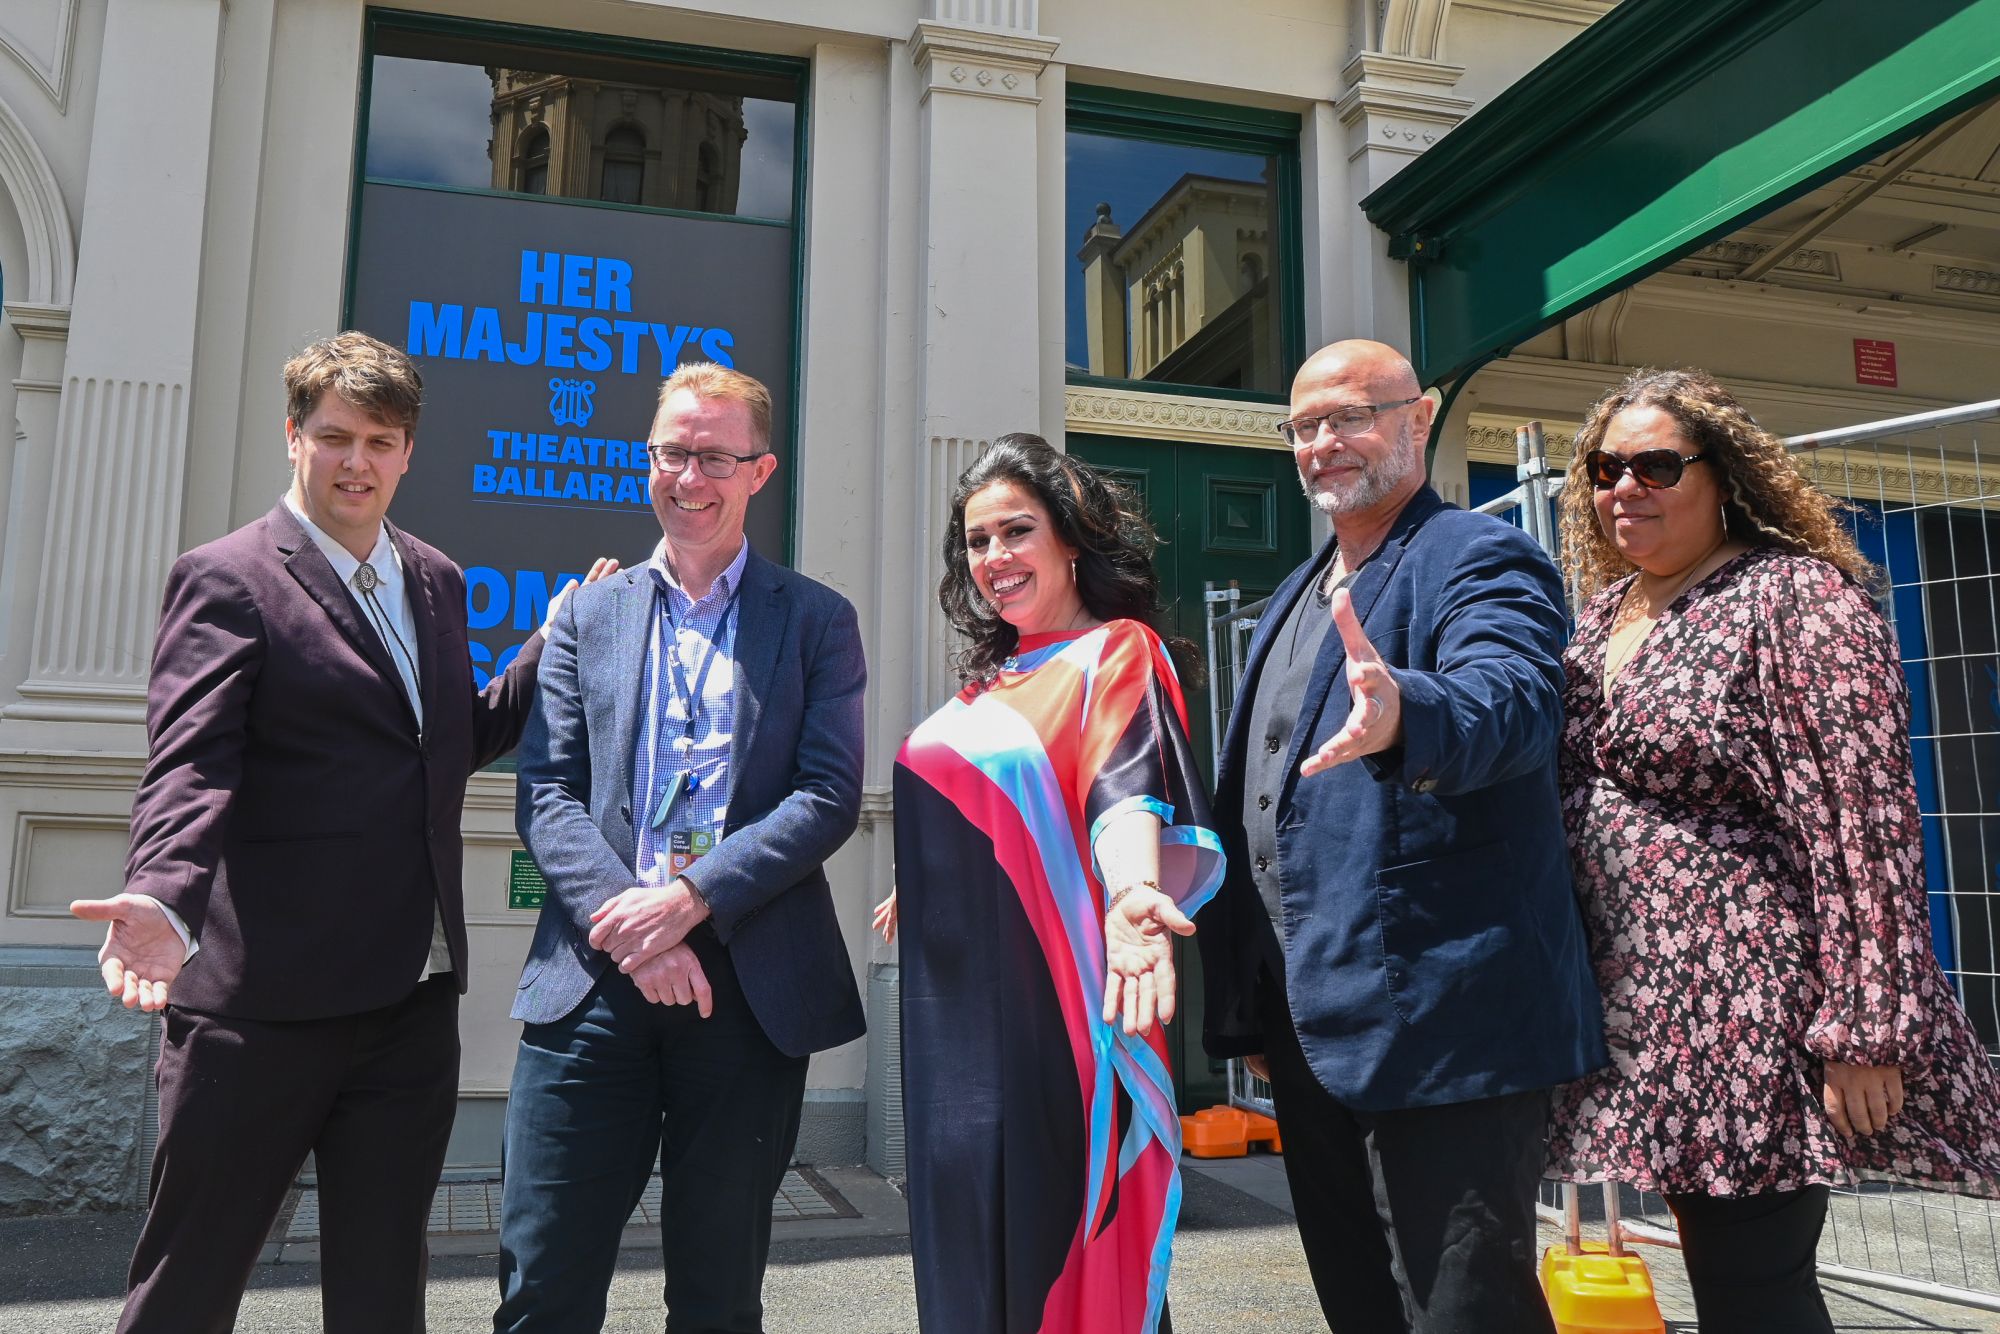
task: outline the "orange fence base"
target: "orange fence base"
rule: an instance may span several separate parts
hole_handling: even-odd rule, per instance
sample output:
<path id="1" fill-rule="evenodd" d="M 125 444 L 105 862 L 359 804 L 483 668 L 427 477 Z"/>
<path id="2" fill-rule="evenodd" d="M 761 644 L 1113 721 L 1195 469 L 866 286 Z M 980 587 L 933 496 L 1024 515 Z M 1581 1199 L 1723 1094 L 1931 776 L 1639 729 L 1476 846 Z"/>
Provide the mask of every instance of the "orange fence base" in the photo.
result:
<path id="1" fill-rule="evenodd" d="M 1261 1144 L 1274 1153 L 1283 1153 L 1277 1123 L 1270 1117 L 1229 1106 L 1215 1106 L 1181 1118 L 1184 1152 L 1196 1158 L 1242 1157 L 1255 1145 Z"/>
<path id="2" fill-rule="evenodd" d="M 1603 1243 L 1585 1242 L 1583 1254 L 1571 1255 L 1560 1245 L 1546 1250 L 1540 1266 L 1541 1281 L 1559 1334 L 1665 1334 L 1650 1273 L 1642 1259 L 1633 1255 L 1611 1256 Z"/>

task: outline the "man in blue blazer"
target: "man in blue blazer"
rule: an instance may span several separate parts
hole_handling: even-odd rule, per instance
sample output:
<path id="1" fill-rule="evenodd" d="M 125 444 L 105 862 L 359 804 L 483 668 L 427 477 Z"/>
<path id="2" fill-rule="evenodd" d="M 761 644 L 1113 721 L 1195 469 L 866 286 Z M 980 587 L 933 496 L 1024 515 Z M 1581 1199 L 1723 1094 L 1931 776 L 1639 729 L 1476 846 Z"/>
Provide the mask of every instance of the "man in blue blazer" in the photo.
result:
<path id="1" fill-rule="evenodd" d="M 860 803 L 865 669 L 855 611 L 839 593 L 758 557 L 743 535 L 747 501 L 774 473 L 769 390 L 745 374 L 704 363 L 682 367 L 664 383 L 650 439 L 650 494 L 664 537 L 648 565 L 592 585 L 556 619 L 542 661 L 539 701 L 520 746 L 517 827 L 549 885 L 512 1014 L 525 1022 L 507 1112 L 497 1331 L 598 1330 L 623 1228 L 658 1159 L 669 1332 L 759 1334 L 771 1207 L 797 1138 L 809 1054 L 863 1035 L 863 1012 L 822 864 L 855 830 Z"/>
<path id="2" fill-rule="evenodd" d="M 1308 499 L 1332 520 L 1333 540 L 1278 588 L 1253 639 L 1222 757 L 1215 810 L 1229 858 L 1227 882 L 1198 923 L 1207 987 L 1204 1040 L 1212 1056 L 1245 1058 L 1271 1081 L 1301 1236 L 1330 1329 L 1362 1333 L 1507 1334 L 1553 1328 L 1534 1274 L 1534 1197 L 1541 1172 L 1549 1088 L 1604 1064 L 1599 1007 L 1573 893 L 1556 781 L 1565 610 L 1560 578 L 1543 552 L 1516 527 L 1445 504 L 1426 483 L 1422 452 L 1433 412 L 1407 360 L 1385 345 L 1354 340 L 1322 348 L 1296 375 L 1286 425 Z"/>

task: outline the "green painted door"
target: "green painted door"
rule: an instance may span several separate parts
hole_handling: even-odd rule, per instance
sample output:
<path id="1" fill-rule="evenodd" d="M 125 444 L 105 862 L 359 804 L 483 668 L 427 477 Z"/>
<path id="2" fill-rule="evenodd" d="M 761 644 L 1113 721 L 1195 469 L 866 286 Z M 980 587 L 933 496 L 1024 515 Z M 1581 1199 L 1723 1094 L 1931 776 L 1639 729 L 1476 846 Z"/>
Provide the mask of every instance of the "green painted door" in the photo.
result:
<path id="1" fill-rule="evenodd" d="M 1309 513 L 1289 450 L 1183 444 L 1070 434 L 1067 448 L 1137 492 L 1161 541 L 1155 557 L 1170 629 L 1205 651 L 1205 581 L 1221 587 L 1236 579 L 1245 605 L 1266 596 L 1309 554 Z M 1201 975 L 1197 949 L 1185 944 L 1179 951 L 1181 1015 L 1169 1029 L 1168 1044 L 1183 1112 L 1227 1101 L 1224 1074 L 1201 1052 Z M 1187 690 L 1191 739 L 1197 757 L 1212 785 L 1212 695 L 1207 687 Z"/>

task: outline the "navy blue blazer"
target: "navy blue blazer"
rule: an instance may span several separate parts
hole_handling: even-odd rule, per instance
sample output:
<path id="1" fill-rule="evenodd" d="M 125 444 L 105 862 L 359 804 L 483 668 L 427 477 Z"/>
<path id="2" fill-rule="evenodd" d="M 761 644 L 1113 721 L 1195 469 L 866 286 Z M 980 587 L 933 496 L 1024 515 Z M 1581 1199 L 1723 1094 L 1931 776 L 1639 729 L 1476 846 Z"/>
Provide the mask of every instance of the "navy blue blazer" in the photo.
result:
<path id="1" fill-rule="evenodd" d="M 719 844 L 700 861 L 696 878 L 754 1017 L 777 1048 L 795 1057 L 850 1041 L 865 1032 L 864 1013 L 822 865 L 857 828 L 862 784 L 865 664 L 855 611 L 845 597 L 807 577 L 774 565 L 751 551 L 744 570 L 735 649 L 734 725 L 727 824 Z M 655 586 L 643 567 L 577 589 L 557 618 L 542 657 L 538 699 L 518 756 L 516 827 L 549 885 L 511 1016 L 529 1022 L 552 1022 L 576 1008 L 611 960 L 588 944 L 591 912 L 636 882 L 630 783 Z"/>
<path id="2" fill-rule="evenodd" d="M 1359 619 L 1401 688 L 1403 742 L 1397 749 L 1302 780 L 1297 765 L 1341 728 L 1350 709 L 1343 640 L 1329 630 L 1311 674 L 1276 805 L 1286 996 L 1305 1056 L 1322 1084 L 1343 1104 L 1365 1111 L 1442 1104 L 1548 1087 L 1604 1065 L 1600 1006 L 1572 884 L 1556 779 L 1565 614 L 1561 580 L 1543 551 L 1517 527 L 1446 504 L 1427 486 L 1408 502 L 1380 549 L 1349 587 Z M 1242 820 L 1250 709 L 1241 701 L 1230 717 L 1214 808 L 1230 868 L 1216 899 L 1197 919 L 1206 984 L 1205 1045 L 1218 1058 L 1263 1051 L 1256 985 L 1273 929 L 1250 875 Z M 1252 640 L 1239 700 L 1248 701 L 1285 614 L 1328 568 L 1331 542 L 1280 586 Z"/>

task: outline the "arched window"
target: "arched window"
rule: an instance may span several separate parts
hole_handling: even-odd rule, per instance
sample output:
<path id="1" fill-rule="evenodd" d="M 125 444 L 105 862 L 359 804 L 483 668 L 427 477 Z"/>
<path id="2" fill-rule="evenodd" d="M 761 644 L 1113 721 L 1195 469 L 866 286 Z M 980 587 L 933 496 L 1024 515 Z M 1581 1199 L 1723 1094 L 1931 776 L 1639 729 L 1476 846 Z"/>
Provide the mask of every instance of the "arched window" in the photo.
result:
<path id="1" fill-rule="evenodd" d="M 544 195 L 548 193 L 549 136 L 545 127 L 535 124 L 521 135 L 518 157 L 520 165 L 517 189 L 524 193 Z"/>
<path id="2" fill-rule="evenodd" d="M 625 123 L 611 130 L 604 141 L 599 197 L 603 201 L 624 204 L 640 204 L 643 198 L 645 141 L 643 133 L 635 127 Z"/>

